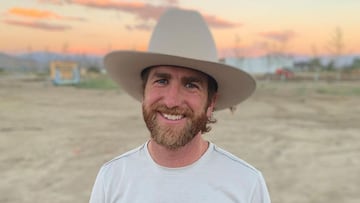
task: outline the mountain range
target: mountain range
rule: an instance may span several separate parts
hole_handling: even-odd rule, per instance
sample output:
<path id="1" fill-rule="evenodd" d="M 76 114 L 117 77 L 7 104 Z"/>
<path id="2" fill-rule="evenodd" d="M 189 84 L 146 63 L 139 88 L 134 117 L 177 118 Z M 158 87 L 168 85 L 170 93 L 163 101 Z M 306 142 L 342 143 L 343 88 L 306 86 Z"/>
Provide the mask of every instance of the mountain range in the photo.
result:
<path id="1" fill-rule="evenodd" d="M 63 54 L 48 52 L 35 52 L 31 53 L 13 55 L 2 53 L 0 53 L 0 69 L 8 71 L 34 71 L 43 72 L 48 70 L 50 62 L 57 60 L 64 61 L 71 61 L 79 63 L 80 67 L 87 68 L 92 68 L 90 67 L 101 69 L 103 68 L 102 62 L 103 56 L 93 55 L 89 55 Z"/>
<path id="2" fill-rule="evenodd" d="M 0 70 L 13 71 L 34 71 L 43 72 L 48 70 L 49 64 L 50 62 L 55 60 L 68 61 L 73 61 L 79 63 L 81 68 L 92 68 L 103 69 L 103 56 L 97 55 L 73 54 L 62 54 L 51 52 L 36 52 L 21 54 L 6 54 L 0 52 Z M 360 55 L 353 54 L 351 55 L 346 55 L 339 57 L 335 60 L 335 66 L 340 68 L 348 66 L 352 64 L 355 59 L 360 59 Z M 302 62 L 309 62 L 313 57 L 302 55 L 297 55 L 292 57 L 293 63 Z M 320 56 L 319 58 L 322 65 L 326 65 L 334 59 L 330 56 Z"/>

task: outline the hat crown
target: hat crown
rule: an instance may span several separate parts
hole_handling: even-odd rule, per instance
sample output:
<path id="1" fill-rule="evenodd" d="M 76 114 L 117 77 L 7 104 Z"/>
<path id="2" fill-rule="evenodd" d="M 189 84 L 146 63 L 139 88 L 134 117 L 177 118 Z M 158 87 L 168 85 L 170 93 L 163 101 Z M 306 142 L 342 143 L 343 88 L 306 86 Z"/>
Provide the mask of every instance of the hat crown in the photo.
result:
<path id="1" fill-rule="evenodd" d="M 189 10 L 180 10 L 174 8 L 167 11 L 161 16 L 152 34 L 148 50 L 149 52 L 165 54 L 206 61 L 218 62 L 216 46 L 210 31 L 203 18 L 198 12 Z"/>

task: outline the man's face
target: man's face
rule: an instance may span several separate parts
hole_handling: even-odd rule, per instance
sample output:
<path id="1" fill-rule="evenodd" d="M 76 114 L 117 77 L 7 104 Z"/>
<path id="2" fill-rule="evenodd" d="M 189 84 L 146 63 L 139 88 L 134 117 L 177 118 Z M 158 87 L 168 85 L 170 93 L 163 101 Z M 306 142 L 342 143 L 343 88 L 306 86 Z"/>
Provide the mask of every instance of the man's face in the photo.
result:
<path id="1" fill-rule="evenodd" d="M 214 99 L 209 104 L 207 99 L 208 93 L 208 83 L 207 76 L 202 73 L 189 69 L 176 67 L 162 66 L 150 68 L 144 91 L 143 108 L 143 113 L 144 119 L 154 141 L 170 149 L 176 149 L 185 145 L 193 139 L 204 127 L 214 107 Z"/>

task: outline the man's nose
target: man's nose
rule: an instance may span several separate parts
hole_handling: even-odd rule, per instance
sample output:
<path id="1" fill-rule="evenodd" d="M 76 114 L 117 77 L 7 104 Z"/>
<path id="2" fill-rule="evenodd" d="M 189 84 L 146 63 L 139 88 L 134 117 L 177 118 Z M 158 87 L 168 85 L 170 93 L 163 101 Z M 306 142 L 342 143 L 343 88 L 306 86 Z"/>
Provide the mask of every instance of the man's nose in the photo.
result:
<path id="1" fill-rule="evenodd" d="M 175 85 L 170 85 L 168 89 L 165 93 L 164 98 L 164 102 L 167 107 L 170 108 L 176 107 L 180 105 L 182 101 L 183 95 L 182 97 L 181 91 L 181 87 L 179 85 L 173 84 Z"/>

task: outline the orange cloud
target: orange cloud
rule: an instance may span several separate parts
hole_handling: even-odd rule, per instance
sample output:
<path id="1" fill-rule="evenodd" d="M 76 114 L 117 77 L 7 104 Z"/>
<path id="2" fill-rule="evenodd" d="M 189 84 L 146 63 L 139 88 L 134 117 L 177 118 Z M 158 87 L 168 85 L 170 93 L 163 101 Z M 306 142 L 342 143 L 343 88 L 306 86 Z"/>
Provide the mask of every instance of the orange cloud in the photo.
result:
<path id="1" fill-rule="evenodd" d="M 71 29 L 71 27 L 66 25 L 51 24 L 42 22 L 31 22 L 27 21 L 9 20 L 3 20 L 4 23 L 11 25 L 26 27 L 37 29 L 45 30 L 50 31 L 63 31 Z"/>
<path id="2" fill-rule="evenodd" d="M 61 18 L 60 16 L 52 12 L 48 11 L 39 10 L 35 9 L 19 8 L 13 8 L 8 11 L 9 14 L 18 16 L 35 18 L 42 19 L 56 19 Z"/>
<path id="3" fill-rule="evenodd" d="M 80 21 L 86 21 L 86 19 L 84 18 L 78 17 L 62 16 L 50 11 L 34 9 L 24 8 L 16 8 L 16 7 L 9 10 L 8 9 L 8 14 L 16 16 L 31 18 L 42 19 L 59 19 L 63 20 Z"/>

